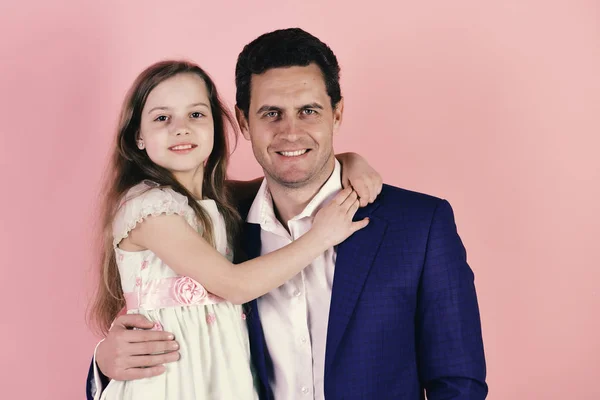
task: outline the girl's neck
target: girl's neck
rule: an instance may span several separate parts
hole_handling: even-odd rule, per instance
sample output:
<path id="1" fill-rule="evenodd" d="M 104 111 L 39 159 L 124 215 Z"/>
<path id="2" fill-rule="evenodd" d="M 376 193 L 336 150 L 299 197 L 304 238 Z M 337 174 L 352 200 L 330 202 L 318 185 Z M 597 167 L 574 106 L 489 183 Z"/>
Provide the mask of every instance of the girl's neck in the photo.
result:
<path id="1" fill-rule="evenodd" d="M 173 172 L 175 179 L 183 186 L 198 200 L 203 200 L 203 168 L 199 168 L 196 172 Z"/>

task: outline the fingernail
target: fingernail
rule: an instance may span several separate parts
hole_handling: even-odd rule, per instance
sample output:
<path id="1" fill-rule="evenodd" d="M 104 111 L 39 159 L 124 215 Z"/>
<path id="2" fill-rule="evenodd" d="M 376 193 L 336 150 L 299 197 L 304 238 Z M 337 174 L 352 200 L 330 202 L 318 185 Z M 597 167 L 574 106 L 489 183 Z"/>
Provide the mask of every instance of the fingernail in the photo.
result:
<path id="1" fill-rule="evenodd" d="M 169 336 L 168 334 L 168 340 L 173 340 L 174 339 L 174 335 L 170 334 Z"/>

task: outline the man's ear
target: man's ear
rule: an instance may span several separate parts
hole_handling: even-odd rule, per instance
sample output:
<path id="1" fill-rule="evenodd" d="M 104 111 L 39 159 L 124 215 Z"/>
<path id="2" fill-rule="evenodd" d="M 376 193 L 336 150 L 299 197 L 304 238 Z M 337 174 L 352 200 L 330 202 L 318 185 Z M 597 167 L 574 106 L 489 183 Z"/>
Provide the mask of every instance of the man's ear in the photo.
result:
<path id="1" fill-rule="evenodd" d="M 333 135 L 337 134 L 342 123 L 343 117 L 344 104 L 344 100 L 342 97 L 338 103 L 333 111 Z"/>
<path id="2" fill-rule="evenodd" d="M 236 118 L 242 134 L 246 140 L 250 140 L 248 121 L 244 114 L 244 113 L 236 104 L 235 109 Z"/>

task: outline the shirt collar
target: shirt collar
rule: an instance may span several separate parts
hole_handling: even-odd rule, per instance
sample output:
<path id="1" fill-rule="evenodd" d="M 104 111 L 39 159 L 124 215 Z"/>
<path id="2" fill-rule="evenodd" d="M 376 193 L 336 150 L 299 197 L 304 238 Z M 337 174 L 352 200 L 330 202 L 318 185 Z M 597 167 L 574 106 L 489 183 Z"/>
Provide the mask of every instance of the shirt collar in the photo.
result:
<path id="1" fill-rule="evenodd" d="M 266 179 L 263 179 L 261 186 L 252 204 L 247 217 L 247 222 L 261 225 L 261 228 L 265 229 L 270 225 L 278 222 L 274 210 L 272 197 L 267 185 Z M 334 171 L 326 182 L 301 213 L 291 219 L 298 220 L 303 218 L 312 216 L 325 204 L 330 200 L 342 189 L 341 180 L 341 166 L 338 160 L 335 159 Z"/>

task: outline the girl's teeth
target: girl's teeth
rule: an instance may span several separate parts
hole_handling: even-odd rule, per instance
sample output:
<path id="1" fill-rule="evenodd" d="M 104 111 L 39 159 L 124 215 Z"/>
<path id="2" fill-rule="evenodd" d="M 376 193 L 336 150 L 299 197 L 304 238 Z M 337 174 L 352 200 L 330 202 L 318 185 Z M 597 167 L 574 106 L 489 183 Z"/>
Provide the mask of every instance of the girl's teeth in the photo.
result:
<path id="1" fill-rule="evenodd" d="M 181 146 L 176 146 L 171 149 L 175 150 L 181 150 L 190 149 L 193 147 L 190 145 L 179 145 Z"/>
<path id="2" fill-rule="evenodd" d="M 307 150 L 305 149 L 303 150 L 294 151 L 290 152 L 286 151 L 281 152 L 281 154 L 287 157 L 292 157 L 299 156 L 305 154 Z"/>

